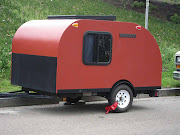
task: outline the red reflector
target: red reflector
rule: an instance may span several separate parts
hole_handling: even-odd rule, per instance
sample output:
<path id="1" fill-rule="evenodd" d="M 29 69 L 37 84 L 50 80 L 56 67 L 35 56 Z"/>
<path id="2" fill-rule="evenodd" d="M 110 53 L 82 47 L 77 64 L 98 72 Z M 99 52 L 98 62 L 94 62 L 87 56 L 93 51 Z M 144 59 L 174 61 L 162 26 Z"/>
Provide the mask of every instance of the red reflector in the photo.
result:
<path id="1" fill-rule="evenodd" d="M 155 96 L 158 96 L 158 92 L 155 92 Z"/>
<path id="2" fill-rule="evenodd" d="M 136 26 L 137 31 L 138 30 L 141 30 L 141 26 Z"/>

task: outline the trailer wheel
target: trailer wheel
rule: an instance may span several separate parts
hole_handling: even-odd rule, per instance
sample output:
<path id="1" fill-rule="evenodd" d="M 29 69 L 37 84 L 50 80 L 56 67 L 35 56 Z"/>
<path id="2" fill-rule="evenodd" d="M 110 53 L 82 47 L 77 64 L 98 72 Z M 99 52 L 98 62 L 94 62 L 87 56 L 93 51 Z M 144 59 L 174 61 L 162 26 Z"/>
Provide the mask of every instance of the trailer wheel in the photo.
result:
<path id="1" fill-rule="evenodd" d="M 76 103 L 80 100 L 81 100 L 82 97 L 67 97 L 66 100 L 67 103 Z"/>
<path id="2" fill-rule="evenodd" d="M 118 86 L 113 89 L 111 93 L 109 101 L 109 105 L 111 105 L 115 103 L 117 100 L 118 105 L 116 109 L 115 108 L 114 112 L 126 112 L 132 105 L 133 100 L 133 96 L 132 89 L 128 86 L 124 84 L 122 84 Z"/>

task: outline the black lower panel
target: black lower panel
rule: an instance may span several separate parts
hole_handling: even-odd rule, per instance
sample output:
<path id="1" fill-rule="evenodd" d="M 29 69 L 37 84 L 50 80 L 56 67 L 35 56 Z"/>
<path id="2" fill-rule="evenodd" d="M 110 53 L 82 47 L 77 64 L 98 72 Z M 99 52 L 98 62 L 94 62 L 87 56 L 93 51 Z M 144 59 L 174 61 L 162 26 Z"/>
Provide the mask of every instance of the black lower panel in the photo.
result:
<path id="1" fill-rule="evenodd" d="M 11 82 L 12 84 L 21 86 L 27 88 L 43 91 L 52 93 L 56 93 L 56 76 L 57 62 L 57 58 L 55 57 L 49 57 L 32 55 L 20 54 L 13 53 L 12 56 L 12 71 Z"/>
<path id="2" fill-rule="evenodd" d="M 145 94 L 151 94 L 156 91 L 158 90 L 156 89 L 161 89 L 161 86 L 155 86 L 153 87 L 135 87 L 135 90 L 137 94 L 142 94 L 140 93 Z"/>
<path id="3" fill-rule="evenodd" d="M 58 90 L 58 94 L 67 93 L 78 93 L 91 92 L 110 92 L 111 90 L 111 88 L 99 88 L 97 89 L 72 89 L 62 90 Z"/>
<path id="4" fill-rule="evenodd" d="M 144 91 L 148 90 L 161 89 L 161 86 L 156 86 L 152 87 L 135 87 L 135 90 L 138 91 Z"/>

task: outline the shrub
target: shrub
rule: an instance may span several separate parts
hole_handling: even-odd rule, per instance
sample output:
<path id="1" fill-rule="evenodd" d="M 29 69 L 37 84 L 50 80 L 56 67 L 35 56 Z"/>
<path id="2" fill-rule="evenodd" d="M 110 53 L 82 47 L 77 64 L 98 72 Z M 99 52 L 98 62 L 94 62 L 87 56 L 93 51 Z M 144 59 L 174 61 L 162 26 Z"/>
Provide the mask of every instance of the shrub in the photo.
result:
<path id="1" fill-rule="evenodd" d="M 130 7 L 137 8 L 144 8 L 145 7 L 145 3 L 144 2 L 140 2 L 136 1 L 130 5 L 132 6 Z"/>
<path id="2" fill-rule="evenodd" d="M 179 14 L 174 14 L 174 15 L 170 17 L 170 21 L 176 24 L 180 24 L 180 16 L 177 15 Z"/>
<path id="3" fill-rule="evenodd" d="M 179 4 L 177 6 L 180 10 L 180 4 Z"/>
<path id="4" fill-rule="evenodd" d="M 150 3 L 149 6 L 150 10 L 152 11 L 153 10 L 157 10 L 158 8 L 159 7 L 155 5 Z"/>

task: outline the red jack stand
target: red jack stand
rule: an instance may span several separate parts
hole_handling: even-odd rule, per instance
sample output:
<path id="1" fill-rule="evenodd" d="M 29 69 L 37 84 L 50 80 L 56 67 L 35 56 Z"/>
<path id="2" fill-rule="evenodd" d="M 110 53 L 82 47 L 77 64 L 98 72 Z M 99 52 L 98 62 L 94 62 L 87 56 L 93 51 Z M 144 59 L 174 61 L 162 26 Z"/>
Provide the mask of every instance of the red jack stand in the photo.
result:
<path id="1" fill-rule="evenodd" d="M 118 103 L 116 101 L 113 105 L 109 106 L 108 106 L 105 108 L 106 112 L 106 114 L 110 113 L 108 112 L 114 110 L 117 108 Z"/>

